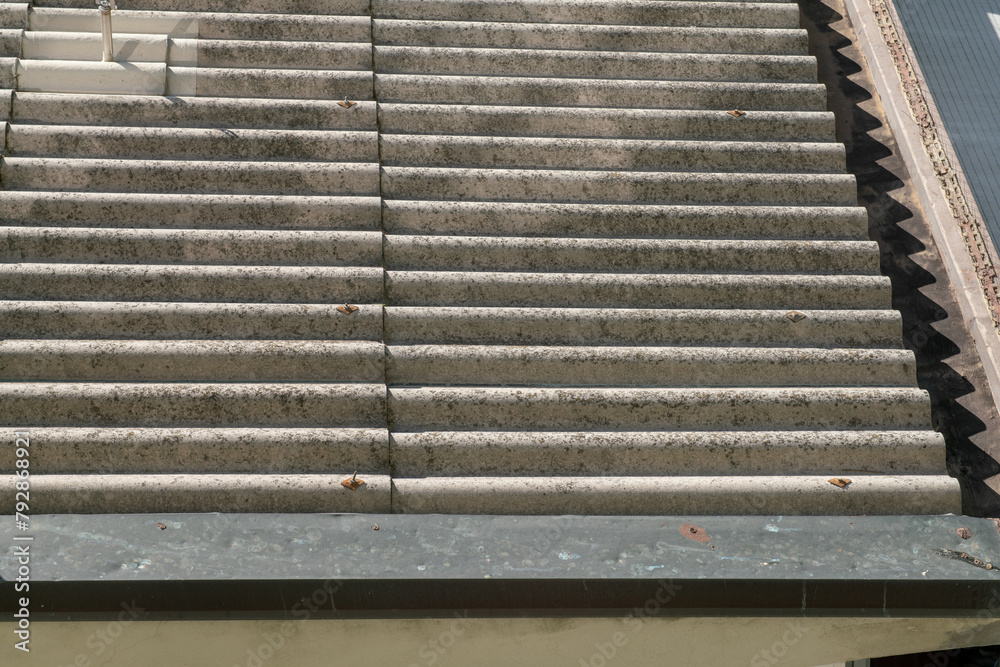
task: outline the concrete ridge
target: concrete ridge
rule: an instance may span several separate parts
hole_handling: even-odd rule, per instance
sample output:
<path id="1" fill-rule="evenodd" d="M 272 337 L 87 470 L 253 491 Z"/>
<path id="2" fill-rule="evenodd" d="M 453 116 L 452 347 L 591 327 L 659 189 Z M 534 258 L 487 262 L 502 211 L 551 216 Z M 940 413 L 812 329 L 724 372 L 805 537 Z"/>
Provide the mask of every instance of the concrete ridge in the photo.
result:
<path id="1" fill-rule="evenodd" d="M 541 202 L 686 204 L 691 205 L 791 205 L 852 206 L 856 204 L 856 182 L 853 175 L 837 173 L 804 174 L 800 173 L 748 173 L 572 170 L 435 167 L 404 167 L 384 166 L 380 169 L 382 196 L 387 199 Z"/>
<path id="2" fill-rule="evenodd" d="M 209 382 L 318 382 L 333 383 L 354 382 L 381 383 L 385 376 L 383 365 L 384 351 L 381 343 L 356 341 L 223 341 L 211 340 L 189 341 L 81 340 L 63 341 L 41 340 L 0 340 L 0 373 L 7 380 L 26 381 Z"/>
<path id="3" fill-rule="evenodd" d="M 902 348 L 902 327 L 899 312 L 892 310 L 805 310 L 801 319 L 790 317 L 787 310 L 717 309 L 677 309 L 568 307 L 562 304 L 551 308 L 534 308 L 499 306 L 486 308 L 466 307 L 387 306 L 385 318 L 385 340 L 388 345 L 428 344 L 605 345 L 721 346 L 838 348 L 853 347 L 896 349 Z"/>
<path id="4" fill-rule="evenodd" d="M 129 0 L 123 3 L 122 10 L 129 10 L 188 12 L 207 12 L 267 14 L 273 12 L 275 8 L 274 3 L 267 0 L 242 0 L 236 3 L 231 0 Z M 345 15 L 368 16 L 369 7 L 367 0 L 290 0 L 281 6 L 283 15 Z M 79 4 L 74 0 L 34 0 L 33 5 L 37 7 L 79 8 Z"/>
<path id="5" fill-rule="evenodd" d="M 146 127 L 47 125 L 12 124 L 9 128 L 4 155 L 11 157 L 104 158 L 122 159 L 203 160 L 206 155 L 212 156 L 214 162 L 225 160 L 284 161 L 291 162 L 378 162 L 377 134 L 373 131 L 297 130 L 273 129 L 151 128 Z"/>
<path id="6" fill-rule="evenodd" d="M 192 128 L 311 130 L 376 130 L 375 102 L 360 101 L 347 110 L 332 99 L 302 100 L 254 98 L 172 97 L 38 93 L 17 91 L 13 96 L 9 120 L 22 124 L 106 125 L 108 118 L 113 117 L 117 126 Z"/>
<path id="7" fill-rule="evenodd" d="M 610 4 L 601 0 L 568 0 L 555 4 L 541 0 L 494 0 L 486 4 L 475 0 L 373 0 L 371 8 L 374 19 L 395 18 L 431 20 L 523 22 L 530 23 L 566 23 L 620 25 L 774 28 L 799 28 L 799 14 L 797 5 L 785 1 L 751 0 L 747 2 L 728 0 L 709 2 L 678 0 L 619 0 Z"/>
<path id="8" fill-rule="evenodd" d="M 0 161 L 0 172 L 7 187 L 23 190 L 42 190 L 126 192 L 171 192 L 225 194 L 378 195 L 378 163 L 295 162 L 259 162 L 212 160 L 172 160 L 2 157 Z"/>
<path id="9" fill-rule="evenodd" d="M 382 300 L 382 268 L 345 267 L 174 265 L 131 264 L 123 265 L 68 263 L 20 263 L 0 265 L 0 287 L 8 299 L 53 299 L 128 301 L 196 301 L 302 303 L 342 303 L 346 302 L 377 303 Z"/>
<path id="10" fill-rule="evenodd" d="M 878 248 L 875 243 L 862 241 L 694 240 L 610 238 L 601 239 L 494 236 L 388 235 L 382 245 L 385 267 L 392 271 L 411 270 L 602 273 L 633 273 L 641 266 L 643 272 L 741 273 L 845 275 L 849 274 L 878 275 Z"/>
<path id="11" fill-rule="evenodd" d="M 134 264 L 137 256 L 152 264 L 194 264 L 294 266 L 382 266 L 382 237 L 374 231 L 286 230 L 196 230 L 184 229 L 49 227 L 32 226 L 28 227 L 0 227 L 0 258 L 7 262 L 32 262 Z"/>
<path id="12" fill-rule="evenodd" d="M 391 511 L 390 497 L 391 488 L 389 475 L 360 470 L 358 476 L 365 483 L 353 492 L 340 483 L 353 475 L 354 469 L 345 468 L 336 473 L 312 474 L 186 474 L 40 475 L 33 478 L 31 486 L 47 499 L 36 504 L 39 513 L 68 513 L 81 514 L 100 513 L 127 507 L 129 512 L 200 512 L 206 507 L 217 508 L 218 512 L 247 513 L 292 512 L 336 512 L 387 513 Z M 14 477 L 2 478 L 3 493 L 13 492 Z"/>
<path id="13" fill-rule="evenodd" d="M 383 200 L 382 223 L 389 234 L 427 234 L 540 236 L 619 237 L 650 238 L 821 239 L 868 240 L 866 210 L 856 206 L 772 206 L 647 204 L 632 202 L 621 204 L 591 204 L 548 202 L 486 202 L 395 200 Z"/>
<path id="14" fill-rule="evenodd" d="M 527 49 L 568 49 L 689 53 L 799 55 L 808 51 L 807 32 L 798 29 L 744 28 L 701 28 L 673 26 L 531 23 L 486 21 L 424 20 L 376 18 L 371 25 L 373 38 L 379 45 L 402 46 L 417 44 L 428 46 Z"/>
<path id="15" fill-rule="evenodd" d="M 6 96 L 0 209 L 0 425 L 29 430 L 39 449 L 33 486 L 45 500 L 33 512 L 208 511 L 603 513 L 935 513 L 960 511 L 958 484 L 943 475 L 944 439 L 932 430 L 929 395 L 920 388 L 868 227 L 799 19 L 797 3 L 764 1 L 608 0 L 296 0 L 291 4 L 135 0 L 116 14 L 118 48 L 131 62 L 89 63 L 100 28 L 66 0 L 46 0 L 47 7 L 0 6 L 0 96 Z M 0 479 L 0 495 L 11 495 L 13 476 Z M 356 470 L 363 485 L 344 486 Z"/>
<path id="16" fill-rule="evenodd" d="M 728 514 L 785 515 L 930 514 L 945 508 L 957 514 L 961 511 L 953 490 L 954 480 L 944 475 L 904 476 L 853 476 L 851 485 L 845 490 L 830 484 L 825 476 L 772 476 L 736 477 L 729 475 L 718 477 L 494 477 L 393 478 L 393 512 L 504 514 L 561 514 L 681 515 Z"/>
<path id="17" fill-rule="evenodd" d="M 367 14 L 354 16 L 340 15 L 212 12 L 204 11 L 157 11 L 127 9 L 119 7 L 114 13 L 114 26 L 116 31 L 141 34 L 146 33 L 181 38 L 224 39 L 250 39 L 337 42 L 369 42 L 371 35 L 371 20 Z M 33 6 L 28 13 L 28 29 L 37 30 L 75 32 L 86 26 L 93 32 L 100 32 L 100 24 L 96 13 L 90 8 Z"/>
<path id="18" fill-rule="evenodd" d="M 574 169 L 628 171 L 682 172 L 799 173 L 844 173 L 846 164 L 843 146 L 835 143 L 708 141 L 586 138 L 461 136 L 453 133 L 448 135 L 408 134 L 399 135 L 383 134 L 379 137 L 381 164 L 386 167 L 408 166 L 457 168 L 474 167 L 505 169 Z"/>
<path id="19" fill-rule="evenodd" d="M 347 316 L 331 304 L 221 302 L 121 301 L 54 300 L 34 301 L 25 299 L 16 301 L 0 301 L 0 337 L 24 339 L 69 340 L 101 338 L 107 340 L 168 340 L 187 339 L 210 340 L 350 340 L 381 341 L 384 310 L 381 305 L 355 304 L 358 310 Z"/>
<path id="20" fill-rule="evenodd" d="M 306 229 L 379 230 L 380 199 L 376 196 L 285 195 L 241 194 L 153 193 L 72 191 L 20 191 L 6 190 L 0 200 L 0 218 L 9 224 L 16 223 L 31 226 L 39 223 L 84 226 L 153 228 L 252 229 Z"/>
<path id="21" fill-rule="evenodd" d="M 757 55 L 665 53 L 656 52 L 550 49 L 517 49 L 426 46 L 393 46 L 375 45 L 374 50 L 375 69 L 381 74 L 420 73 L 487 76 L 578 77 L 583 75 L 591 79 L 620 79 L 686 81 L 727 81 L 781 83 L 815 83 L 816 63 L 814 57 L 795 55 Z"/>
<path id="22" fill-rule="evenodd" d="M 1 420 L 4 426 L 18 427 L 24 424 L 36 426 L 102 426 L 110 423 L 118 427 L 134 426 L 169 427 L 221 426 L 324 427 L 378 428 L 384 425 L 386 388 L 380 383 L 331 384 L 327 383 L 179 383 L 63 382 L 28 382 L 0 384 L 0 397 L 6 408 Z"/>
<path id="23" fill-rule="evenodd" d="M 822 142 L 834 141 L 834 118 L 829 112 L 759 111 L 736 119 L 726 111 L 622 108 L 611 114 L 604 108 L 569 107 L 529 107 L 481 105 L 379 103 L 379 126 L 386 137 L 402 134 L 507 136 L 551 138 L 557 137 L 765 142 L 773 141 Z"/>
<path id="24" fill-rule="evenodd" d="M 826 91 L 820 83 L 759 83 L 606 79 L 555 77 L 521 77 L 377 73 L 374 82 L 376 95 L 380 102 L 401 103 L 538 106 L 628 108 L 649 109 L 708 110 L 795 111 L 820 112 L 826 110 Z"/>
<path id="25" fill-rule="evenodd" d="M 498 431 L 637 430 L 660 431 L 693 430 L 903 430 L 930 429 L 929 396 L 919 388 L 797 388 L 793 387 L 713 388 L 556 388 L 534 387 L 517 388 L 480 386 L 476 387 L 389 387 L 387 404 L 391 431 Z"/>
<path id="26" fill-rule="evenodd" d="M 484 431 L 394 432 L 391 437 L 393 468 L 396 478 L 491 476 L 643 476 L 654 470 L 670 476 L 824 475 L 834 471 L 847 476 L 858 474 L 939 475 L 945 446 L 942 435 L 929 431 L 736 431 L 722 432 L 684 431 L 663 432 L 635 431 L 583 432 L 518 432 Z M 856 468 L 843 467 L 853 456 L 865 462 Z"/>
<path id="27" fill-rule="evenodd" d="M 31 430 L 32 437 L 44 442 L 46 447 L 36 450 L 34 462 L 44 467 L 48 474 L 137 474 L 141 473 L 232 474 L 284 474 L 301 473 L 328 474 L 333 470 L 357 469 L 384 474 L 389 472 L 389 441 L 387 429 L 381 428 L 162 428 L 96 428 L 38 427 Z M 0 461 L 14 465 L 12 455 L 1 454 Z M 2 428 L 3 435 L 15 438 L 13 429 Z"/>
<path id="28" fill-rule="evenodd" d="M 915 386 L 915 362 L 911 351 L 883 350 L 783 348 L 655 347 L 602 346 L 448 345 L 386 346 L 385 382 L 391 386 L 476 386 L 489 377 L 491 386 L 552 387 L 786 387 L 868 387 Z"/>

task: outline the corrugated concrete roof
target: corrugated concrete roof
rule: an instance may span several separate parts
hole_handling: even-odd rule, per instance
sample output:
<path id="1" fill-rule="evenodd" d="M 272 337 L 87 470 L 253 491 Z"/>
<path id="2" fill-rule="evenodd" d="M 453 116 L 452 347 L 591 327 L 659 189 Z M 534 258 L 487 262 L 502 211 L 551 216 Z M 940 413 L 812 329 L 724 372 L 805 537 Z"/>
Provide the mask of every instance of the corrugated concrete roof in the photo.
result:
<path id="1" fill-rule="evenodd" d="M 67 59 L 98 45 L 95 11 L 5 4 L 7 86 L 12 87 L 0 200 L 5 233 L 1 356 L 5 435 L 30 430 L 36 513 L 235 511 L 647 514 L 929 514 L 960 511 L 958 484 L 944 474 L 944 442 L 931 428 L 928 395 L 916 387 L 912 354 L 902 349 L 900 323 L 839 144 L 794 3 L 577 0 L 565 3 L 384 0 L 369 4 L 340 0 L 290 5 L 300 16 L 254 15 L 273 6 L 217 3 L 200 9 L 148 0 L 117 13 L 124 48 L 149 54 L 144 64 L 126 66 Z"/>

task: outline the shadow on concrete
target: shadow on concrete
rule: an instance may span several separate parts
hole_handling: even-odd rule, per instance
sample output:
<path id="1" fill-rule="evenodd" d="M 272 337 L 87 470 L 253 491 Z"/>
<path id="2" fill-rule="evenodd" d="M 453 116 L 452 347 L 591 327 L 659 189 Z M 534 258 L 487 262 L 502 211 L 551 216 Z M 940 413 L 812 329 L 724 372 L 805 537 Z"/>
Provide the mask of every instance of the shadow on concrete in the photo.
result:
<path id="1" fill-rule="evenodd" d="M 916 354 L 918 385 L 930 393 L 934 428 L 943 434 L 947 445 L 947 471 L 961 482 L 964 514 L 976 516 L 1000 516 L 1000 495 L 983 481 L 1000 474 L 1000 462 L 989 455 L 991 435 L 986 423 L 995 420 L 995 409 L 971 334 L 965 325 L 951 285 L 881 107 L 863 57 L 854 40 L 854 34 L 838 0 L 800 0 L 804 26 L 809 32 L 811 53 L 818 59 L 820 80 L 828 85 L 828 108 L 836 114 L 837 139 L 846 145 L 848 170 L 857 177 L 860 204 L 868 209 L 870 237 L 879 244 L 881 272 L 892 280 L 893 307 L 901 312 L 905 346 Z"/>

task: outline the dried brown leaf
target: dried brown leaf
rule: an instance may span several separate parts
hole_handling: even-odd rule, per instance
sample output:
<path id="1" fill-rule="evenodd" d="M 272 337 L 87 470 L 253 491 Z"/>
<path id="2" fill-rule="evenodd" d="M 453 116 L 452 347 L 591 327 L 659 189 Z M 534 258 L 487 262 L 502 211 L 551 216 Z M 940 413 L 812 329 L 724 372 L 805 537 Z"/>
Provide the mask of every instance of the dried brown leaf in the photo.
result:
<path id="1" fill-rule="evenodd" d="M 798 311 L 793 310 L 786 313 L 785 317 L 792 321 L 794 324 L 804 319 L 806 319 L 806 315 Z"/>
<path id="2" fill-rule="evenodd" d="M 156 524 L 161 530 L 165 530 L 167 527 L 167 526 L 161 523 L 157 522 Z"/>
<path id="3" fill-rule="evenodd" d="M 336 309 L 344 314 L 348 315 L 353 313 L 358 310 L 359 310 L 358 306 L 353 305 L 349 304 L 345 304 L 337 307 Z"/>
<path id="4" fill-rule="evenodd" d="M 839 478 L 829 478 L 828 482 L 840 488 L 844 488 L 848 486 L 852 483 L 852 480 L 845 478 Z"/>
<path id="5" fill-rule="evenodd" d="M 969 528 L 965 527 L 961 527 L 956 529 L 956 533 L 961 539 L 966 540 L 971 538 L 972 534 Z"/>
<path id="6" fill-rule="evenodd" d="M 356 102 L 350 101 L 345 98 L 345 100 L 336 103 L 346 109 L 349 109 L 357 104 Z"/>
<path id="7" fill-rule="evenodd" d="M 734 109 L 727 112 L 730 115 L 737 118 L 746 115 L 746 112 L 743 111 L 739 109 Z"/>

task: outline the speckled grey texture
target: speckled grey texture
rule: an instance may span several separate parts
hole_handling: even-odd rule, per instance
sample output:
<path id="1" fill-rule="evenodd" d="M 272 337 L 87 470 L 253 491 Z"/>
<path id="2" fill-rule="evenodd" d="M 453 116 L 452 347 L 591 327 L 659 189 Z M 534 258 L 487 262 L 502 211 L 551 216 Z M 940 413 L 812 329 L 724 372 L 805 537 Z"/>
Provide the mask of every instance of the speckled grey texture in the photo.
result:
<path id="1" fill-rule="evenodd" d="M 867 241 L 867 212 L 861 207 L 783 206 L 713 206 L 637 204 L 592 204 L 384 200 L 382 217 L 387 234 L 417 234 L 519 236 L 552 236 L 715 239 L 843 239 Z M 0 212 L 5 202 L 0 198 Z"/>
<path id="2" fill-rule="evenodd" d="M 425 135 L 383 135 L 380 140 L 380 153 L 383 166 L 481 167 L 504 169 L 594 169 L 635 172 L 652 171 L 695 172 L 844 173 L 845 156 L 842 144 L 824 143 L 706 141 L 664 141 L 644 139 L 478 137 Z"/>
<path id="3" fill-rule="evenodd" d="M 383 428 L 155 428 L 54 428 L 31 428 L 31 439 L 35 446 L 31 463 L 34 474 L 137 474 L 141 473 L 230 474 L 326 474 L 357 470 L 387 475 L 389 471 L 388 432 Z M 0 448 L 0 467 L 14 469 L 14 448 Z M 15 429 L 1 428 L 0 437 L 14 442 Z"/>
<path id="4" fill-rule="evenodd" d="M 600 108 L 550 107 L 540 114 L 535 107 L 473 105 L 437 105 L 382 103 L 379 107 L 379 124 L 385 140 L 396 134 L 469 135 L 535 137 L 591 137 L 633 139 L 732 141 L 778 141 L 829 142 L 834 140 L 834 116 L 827 112 L 804 112 L 760 111 L 736 119 L 726 111 L 651 109 L 617 109 L 612 113 Z"/>
<path id="5" fill-rule="evenodd" d="M 792 323 L 784 310 L 603 308 L 431 307 L 422 306 L 406 307 L 388 306 L 385 317 L 385 341 L 390 344 L 506 344 L 531 345 L 684 345 L 774 347 L 853 347 L 898 349 L 902 347 L 902 326 L 899 312 L 892 310 L 805 310 L 806 318 Z"/>
<path id="6" fill-rule="evenodd" d="M 456 104 L 509 104 L 519 106 L 562 106 L 655 109 L 700 109 L 723 110 L 737 108 L 753 111 L 795 111 L 818 112 L 826 110 L 826 92 L 822 85 L 816 84 L 647 81 L 638 80 L 541 78 L 537 77 L 444 76 L 429 74 L 380 74 L 375 75 L 375 88 L 379 100 L 389 102 Z"/>
<path id="7" fill-rule="evenodd" d="M 291 69 L 176 67 L 167 67 L 166 94 L 224 97 L 246 97 L 336 100 L 346 98 L 371 100 L 373 93 L 373 78 L 371 72 Z"/>
<path id="8" fill-rule="evenodd" d="M 929 395 L 918 388 L 691 388 L 647 389 L 454 387 L 396 388 L 389 389 L 388 409 L 391 429 L 399 431 L 446 430 L 714 430 L 787 430 L 888 429 L 930 429 Z"/>
<path id="9" fill-rule="evenodd" d="M 7 137 L 5 156 L 30 157 L 151 159 L 179 159 L 198 160 L 209 154 L 219 160 L 245 160 L 291 162 L 378 162 L 378 140 L 375 132 L 311 131 L 299 130 L 250 130 L 242 129 L 113 127 L 29 125 L 15 124 Z"/>
<path id="10" fill-rule="evenodd" d="M 389 305 L 410 306 L 544 307 L 645 308 L 829 309 L 885 309 L 891 307 L 891 292 L 888 278 L 877 276 L 859 276 L 676 274 L 502 273 L 496 272 L 388 271 L 386 293 Z"/>
<path id="11" fill-rule="evenodd" d="M 17 85 L 18 67 L 18 59 L 15 57 L 4 57 L 0 59 L 0 88 L 7 89 L 13 89 Z"/>
<path id="12" fill-rule="evenodd" d="M 386 238 L 383 251 L 388 270 L 494 271 L 626 273 L 641 265 L 649 273 L 662 272 L 803 274 L 878 275 L 878 247 L 874 242 L 826 241 L 747 241 L 556 238 L 497 236 L 391 235 Z M 0 227 L 0 240 L 5 231 Z"/>
<path id="13" fill-rule="evenodd" d="M 0 28 L 9 29 L 28 29 L 28 17 L 29 3 L 6 3 L 0 3 Z"/>
<path id="14" fill-rule="evenodd" d="M 96 341 L 0 340 L 0 375 L 7 380 L 45 381 L 268 382 L 350 382 L 381 383 L 385 376 L 383 365 L 384 354 L 382 344 L 374 342 L 321 341 L 126 341 L 101 340 Z"/>
<path id="15" fill-rule="evenodd" d="M 559 77 L 586 77 L 596 79 L 614 79 L 693 81 L 754 81 L 770 83 L 815 83 L 816 59 L 808 56 L 702 54 L 585 51 L 556 49 L 483 49 L 458 47 L 376 46 L 374 52 L 376 72 L 389 74 L 430 72 L 452 75 Z"/>
<path id="16" fill-rule="evenodd" d="M 443 47 L 453 46 L 491 48 L 604 50 L 617 51 L 699 53 L 747 53 L 799 55 L 806 52 L 808 47 L 806 31 L 797 29 L 703 28 L 627 25 L 515 23 L 508 22 L 407 20 L 378 18 L 373 21 L 373 35 L 377 43 L 387 45 L 419 44 Z"/>
<path id="17" fill-rule="evenodd" d="M 197 427 L 257 426 L 262 427 L 326 427 L 379 428 L 385 424 L 385 387 L 379 384 L 261 383 L 85 383 L 59 382 L 55 383 L 0 383 L 0 400 L 5 406 L 1 425 L 22 428 L 33 426 Z"/>
<path id="18" fill-rule="evenodd" d="M 113 30 L 123 33 L 143 33 L 162 34 L 177 38 L 225 39 L 234 40 L 295 40 L 336 42 L 369 42 L 371 23 L 369 16 L 313 15 L 241 13 L 221 12 L 210 12 L 148 11 L 119 7 L 114 16 Z M 29 16 L 30 26 L 33 30 L 66 31 L 85 30 L 100 32 L 99 16 L 89 8 L 78 5 L 72 7 L 34 6 Z"/>
<path id="19" fill-rule="evenodd" d="M 690 1 L 666 2 L 655 0 L 630 0 L 610 4 L 602 0 L 568 0 L 555 4 L 542 0 L 496 0 L 489 2 L 478 0 L 373 0 L 372 11 L 375 18 L 405 18 L 431 20 L 461 20 L 622 25 L 725 27 L 730 26 L 780 28 L 799 28 L 798 7 L 793 3 L 758 0 L 738 2 L 730 0 L 717 5 Z"/>
<path id="20" fill-rule="evenodd" d="M 595 171 L 564 170 L 560 171 L 476 168 L 404 167 L 384 166 L 382 170 L 382 196 L 391 199 L 425 199 L 528 202 L 631 203 L 704 205 L 732 204 L 747 205 L 803 205 L 854 206 L 857 201 L 856 181 L 852 174 L 783 174 Z"/>
<path id="21" fill-rule="evenodd" d="M 114 117 L 119 128 L 134 126 L 145 128 L 162 127 L 194 128 L 199 127 L 219 128 L 229 130 L 248 128 L 366 131 L 376 131 L 375 102 L 360 101 L 347 110 L 332 100 L 278 100 L 258 98 L 193 98 L 111 95 L 75 95 L 69 98 L 61 94 L 17 91 L 12 102 L 12 117 L 29 129 L 31 124 L 95 125 L 106 127 L 107 118 Z"/>
<path id="22" fill-rule="evenodd" d="M 338 311 L 334 305 L 282 303 L 113 302 L 40 300 L 0 301 L 0 337 L 28 339 L 86 339 L 185 340 L 189 339 L 246 340 L 382 340 L 383 310 L 381 305 L 359 304 L 356 311 L 348 315 Z"/>
<path id="23" fill-rule="evenodd" d="M 841 515 L 911 515 L 942 511 L 960 512 L 956 480 L 944 475 L 856 477 L 849 487 L 842 489 L 830 484 L 824 477 L 790 476 L 776 477 L 519 477 L 493 477 L 393 479 L 393 512 L 449 513 L 454 514 L 615 514 L 626 515 L 743 514 L 750 510 L 757 514 Z"/>
<path id="24" fill-rule="evenodd" d="M 5 28 L 0 30 L 0 57 L 19 57 L 21 54 L 21 49 L 24 33 L 23 29 L 11 29 Z"/>
<path id="25" fill-rule="evenodd" d="M 379 230 L 380 202 L 379 197 L 337 196 L 310 196 L 167 193 L 15 191 L 7 190 L 0 199 L 0 216 L 4 221 L 30 225 L 55 223 L 67 226 L 204 229 L 300 229 Z"/>
<path id="26" fill-rule="evenodd" d="M 274 3 L 268 0 L 241 0 L 238 4 L 228 0 L 123 0 L 120 10 L 136 9 L 143 10 L 193 12 L 251 12 L 264 14 L 274 11 L 275 7 Z M 368 3 L 364 0 L 289 0 L 281 7 L 284 13 L 290 14 L 353 15 L 366 15 L 368 11 Z M 76 8 L 80 6 L 76 0 L 45 0 L 45 7 L 56 7 Z"/>
<path id="27" fill-rule="evenodd" d="M 380 233 L 355 231 L 191 230 L 61 227 L 18 227 L 0 227 L 0 259 L 6 262 L 56 262 L 133 264 L 137 256 L 152 264 L 195 264 L 297 266 L 333 266 L 380 267 L 382 263 L 382 241 Z"/>
<path id="28" fill-rule="evenodd" d="M 360 471 L 357 477 L 366 483 L 354 491 L 342 486 L 341 481 L 351 477 L 355 470 L 342 470 L 335 474 L 292 474 L 288 475 L 238 474 L 85 475 L 39 475 L 32 480 L 32 487 L 39 499 L 33 503 L 38 513 L 94 514 L 106 512 L 113 508 L 128 508 L 130 512 L 199 512 L 210 506 L 221 512 L 242 513 L 287 511 L 294 512 L 359 512 L 366 513 L 389 512 L 391 488 L 389 476 Z M 0 478 L 2 500 L 12 505 L 14 496 L 13 478 Z"/>
<path id="29" fill-rule="evenodd" d="M 247 40 L 216 39 L 207 40 L 203 39 L 196 42 L 198 67 L 219 68 L 256 68 L 334 70 L 371 70 L 371 46 L 369 42 L 346 42 Z"/>
<path id="30" fill-rule="evenodd" d="M 486 346 L 449 346 L 439 345 L 387 346 L 385 380 L 392 385 L 476 385 L 488 377 L 491 385 L 526 386 L 673 387 L 742 387 L 750 381 L 757 387 L 862 387 L 915 386 L 915 361 L 911 352 L 900 350 L 828 350 L 773 348 L 757 350 L 740 348 L 626 347 L 542 347 L 490 345 Z M 6 353 L 6 343 L 0 343 L 0 354 Z"/>
<path id="31" fill-rule="evenodd" d="M 338 195 L 378 195 L 378 165 L 371 163 L 269 162 L 153 160 L 108 160 L 76 158 L 30 158 L 4 157 L 0 162 L 4 185 L 11 189 L 115 192 L 180 193 Z"/>
<path id="32" fill-rule="evenodd" d="M 882 431 L 700 431 L 546 432 L 437 431 L 413 433 L 397 432 L 392 435 L 393 469 L 396 477 L 546 476 L 621 476 L 773 475 L 940 474 L 945 456 L 944 437 L 932 431 Z"/>
<path id="33" fill-rule="evenodd" d="M 303 303 L 343 303 L 347 302 L 378 303 L 382 295 L 382 269 L 307 267 L 187 265 L 115 265 L 63 263 L 0 264 L 0 291 L 10 299 L 39 299 L 167 301 L 189 300 L 193 301 Z"/>

